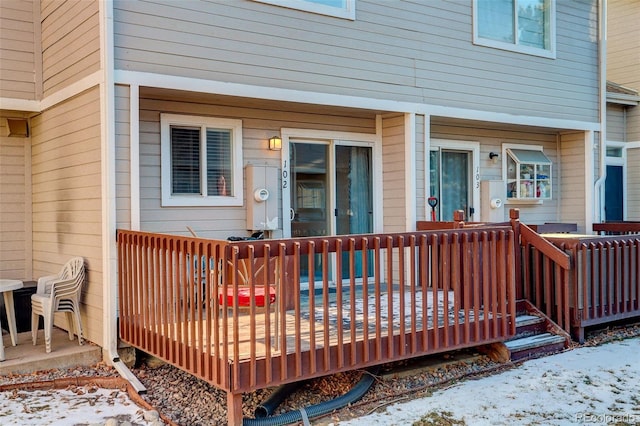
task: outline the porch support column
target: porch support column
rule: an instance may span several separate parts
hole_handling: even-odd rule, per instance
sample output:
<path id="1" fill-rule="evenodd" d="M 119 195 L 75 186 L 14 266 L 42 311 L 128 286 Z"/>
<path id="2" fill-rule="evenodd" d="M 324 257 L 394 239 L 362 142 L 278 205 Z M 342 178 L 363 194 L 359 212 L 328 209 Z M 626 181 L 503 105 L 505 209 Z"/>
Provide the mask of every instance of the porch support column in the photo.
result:
<path id="1" fill-rule="evenodd" d="M 432 195 L 430 192 L 430 125 L 430 115 L 425 113 L 424 118 L 424 157 L 423 161 L 424 167 L 424 183 L 425 191 L 424 198 L 425 200 L 423 208 L 424 210 L 424 217 L 427 221 L 431 214 L 431 211 L 425 199 Z"/>
<path id="2" fill-rule="evenodd" d="M 228 390 L 227 394 L 228 426 L 242 426 L 243 421 L 242 402 L 242 393 L 234 393 Z"/>
<path id="3" fill-rule="evenodd" d="M 139 86 L 131 83 L 129 93 L 130 133 L 129 137 L 130 143 L 130 223 L 131 230 L 140 230 L 140 165 L 139 142 Z"/>
<path id="4" fill-rule="evenodd" d="M 404 113 L 405 160 L 405 191 L 406 195 L 405 202 L 405 231 L 414 231 L 417 219 L 416 210 L 416 137 L 416 117 L 415 113 Z"/>

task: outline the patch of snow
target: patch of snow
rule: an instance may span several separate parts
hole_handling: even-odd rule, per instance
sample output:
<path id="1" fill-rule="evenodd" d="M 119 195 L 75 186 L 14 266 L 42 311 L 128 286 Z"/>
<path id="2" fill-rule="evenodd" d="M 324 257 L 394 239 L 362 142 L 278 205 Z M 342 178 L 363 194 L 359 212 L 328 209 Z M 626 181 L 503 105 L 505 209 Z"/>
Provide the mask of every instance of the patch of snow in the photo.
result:
<path id="1" fill-rule="evenodd" d="M 352 420 L 339 422 L 339 426 L 358 425 L 409 425 L 431 413 L 462 421 L 469 425 L 530 425 L 534 424 L 555 425 L 586 424 L 640 424 L 640 336 L 595 347 L 583 347 L 551 356 L 528 361 L 514 369 L 475 380 L 468 380 L 443 390 L 436 391 L 430 396 L 381 408 L 383 411 Z"/>

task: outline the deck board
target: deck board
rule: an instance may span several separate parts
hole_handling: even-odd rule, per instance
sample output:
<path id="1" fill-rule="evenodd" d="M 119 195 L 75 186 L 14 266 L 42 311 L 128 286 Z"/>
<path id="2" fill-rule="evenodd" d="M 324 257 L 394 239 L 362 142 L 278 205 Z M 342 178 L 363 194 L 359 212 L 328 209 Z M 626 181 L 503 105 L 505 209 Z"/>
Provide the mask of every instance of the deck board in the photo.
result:
<path id="1" fill-rule="evenodd" d="M 470 324 L 474 322 L 474 310 L 460 310 L 455 315 L 453 308 L 455 302 L 452 290 L 447 293 L 448 315 L 445 319 L 443 302 L 445 298 L 441 290 L 437 292 L 438 308 L 435 315 L 432 293 L 430 289 L 424 306 L 421 298 L 406 292 L 404 306 L 404 322 L 400 321 L 400 297 L 396 292 L 392 298 L 394 318 L 390 320 L 387 316 L 389 310 L 387 304 L 383 302 L 378 324 L 376 320 L 375 301 L 369 300 L 366 318 L 364 314 L 364 304 L 362 298 L 355 301 L 356 308 L 352 311 L 348 301 L 341 305 L 342 316 L 338 315 L 336 302 L 332 302 L 328 306 L 316 305 L 312 316 L 309 310 L 298 316 L 294 310 L 287 311 L 285 316 L 278 318 L 273 310 L 268 314 L 270 329 L 268 335 L 266 330 L 267 316 L 266 311 L 257 309 L 252 323 L 249 309 L 238 310 L 237 325 L 231 309 L 226 316 L 222 311 L 217 319 L 211 318 L 211 333 L 207 333 L 208 320 L 174 322 L 168 326 L 157 325 L 156 332 L 173 340 L 180 336 L 186 336 L 185 341 L 192 342 L 193 347 L 208 347 L 207 336 L 211 336 L 211 347 L 213 355 L 217 345 L 222 353 L 222 343 L 216 344 L 215 321 L 219 324 L 217 336 L 219 342 L 224 341 L 224 323 L 227 322 L 228 346 L 230 360 L 236 360 L 232 349 L 236 343 L 237 336 L 239 360 L 266 358 L 268 352 L 271 357 L 281 355 L 284 349 L 288 355 L 294 353 L 298 350 L 304 352 L 329 346 L 334 346 L 344 342 L 358 342 L 379 337 L 399 336 L 403 329 L 421 333 L 424 329 L 424 312 L 428 314 L 427 330 L 432 329 L 435 320 L 439 327 L 464 324 L 467 317 Z M 491 315 L 478 311 L 478 319 L 491 319 Z M 283 342 L 281 331 L 283 322 L 285 339 Z M 339 333 L 338 326 L 339 318 L 342 324 Z M 411 308 L 415 299 L 416 309 Z M 413 321 L 416 327 L 409 327 Z M 365 334 L 365 322 L 368 326 Z M 325 342 L 325 335 L 330 337 Z M 200 326 L 204 332 L 200 334 Z M 392 333 L 388 332 L 391 325 Z M 267 345 L 271 346 L 267 352 Z"/>

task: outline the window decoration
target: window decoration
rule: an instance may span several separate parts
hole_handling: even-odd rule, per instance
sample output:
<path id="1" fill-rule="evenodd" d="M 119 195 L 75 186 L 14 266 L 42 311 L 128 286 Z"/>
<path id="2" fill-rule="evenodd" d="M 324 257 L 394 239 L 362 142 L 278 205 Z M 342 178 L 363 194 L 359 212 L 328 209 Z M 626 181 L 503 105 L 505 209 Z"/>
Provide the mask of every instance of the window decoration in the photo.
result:
<path id="1" fill-rule="evenodd" d="M 548 157 L 540 150 L 506 148 L 506 172 L 507 200 L 543 200 L 552 198 L 552 164 Z"/>

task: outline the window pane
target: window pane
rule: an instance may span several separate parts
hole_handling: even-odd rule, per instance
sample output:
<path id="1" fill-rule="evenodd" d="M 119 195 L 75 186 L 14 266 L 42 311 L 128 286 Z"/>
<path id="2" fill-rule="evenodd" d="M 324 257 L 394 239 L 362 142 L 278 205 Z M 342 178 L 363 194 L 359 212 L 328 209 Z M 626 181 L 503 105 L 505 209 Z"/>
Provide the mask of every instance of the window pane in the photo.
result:
<path id="1" fill-rule="evenodd" d="M 207 192 L 209 196 L 233 196 L 234 190 L 233 186 L 232 153 L 231 145 L 232 135 L 230 130 L 212 129 L 207 129 L 206 133 L 207 143 L 206 149 L 207 161 Z"/>
<path id="2" fill-rule="evenodd" d="M 346 0 L 304 0 L 311 3 L 314 3 L 329 6 L 339 8 L 345 8 L 346 6 Z"/>
<path id="3" fill-rule="evenodd" d="M 549 48 L 549 42 L 546 36 L 548 34 L 549 10 L 546 6 L 547 0 L 518 0 L 518 38 L 519 44 L 545 49 Z"/>
<path id="4" fill-rule="evenodd" d="M 513 0 L 477 0 L 478 9 L 477 13 L 478 29 L 478 37 L 511 43 L 515 43 L 514 18 L 514 7 Z"/>
<path id="5" fill-rule="evenodd" d="M 179 127 L 171 126 L 171 146 L 172 194 L 200 194 L 200 128 Z"/>
<path id="6" fill-rule="evenodd" d="M 606 150 L 606 156 L 609 157 L 615 157 L 622 158 L 622 148 L 616 147 L 607 147 Z"/>

